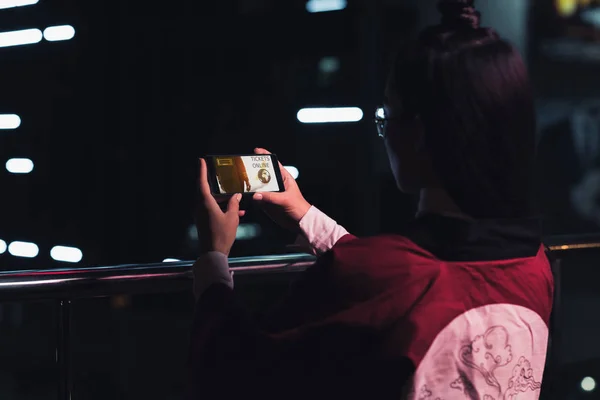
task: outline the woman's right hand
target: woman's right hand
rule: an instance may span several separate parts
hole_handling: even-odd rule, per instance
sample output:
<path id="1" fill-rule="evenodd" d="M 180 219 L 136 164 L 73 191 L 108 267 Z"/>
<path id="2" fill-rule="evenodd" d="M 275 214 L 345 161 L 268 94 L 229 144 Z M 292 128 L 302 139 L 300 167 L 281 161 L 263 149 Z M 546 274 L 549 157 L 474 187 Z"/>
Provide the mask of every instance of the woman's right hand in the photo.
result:
<path id="1" fill-rule="evenodd" d="M 299 232 L 300 228 L 299 223 L 309 210 L 311 206 L 304 198 L 295 180 L 287 170 L 279 162 L 279 166 L 283 180 L 285 192 L 266 192 L 254 194 L 253 198 L 264 210 L 271 219 L 279 225 L 294 232 Z M 272 153 L 264 149 L 256 148 L 255 154 L 267 155 Z"/>

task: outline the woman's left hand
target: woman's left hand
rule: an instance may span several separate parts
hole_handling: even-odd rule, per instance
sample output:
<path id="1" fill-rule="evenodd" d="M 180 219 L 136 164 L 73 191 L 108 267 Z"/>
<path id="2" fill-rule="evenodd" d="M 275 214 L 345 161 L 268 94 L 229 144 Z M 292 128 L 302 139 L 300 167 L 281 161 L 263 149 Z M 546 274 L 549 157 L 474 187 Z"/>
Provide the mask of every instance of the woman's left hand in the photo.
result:
<path id="1" fill-rule="evenodd" d="M 242 194 L 236 194 L 229 199 L 227 209 L 224 213 L 211 192 L 207 177 L 207 167 L 204 159 L 200 159 L 200 176 L 199 180 L 200 198 L 197 211 L 196 224 L 198 232 L 200 254 L 215 251 L 220 252 L 228 256 L 235 240 L 240 217 L 244 215 L 246 211 L 239 211 Z"/>

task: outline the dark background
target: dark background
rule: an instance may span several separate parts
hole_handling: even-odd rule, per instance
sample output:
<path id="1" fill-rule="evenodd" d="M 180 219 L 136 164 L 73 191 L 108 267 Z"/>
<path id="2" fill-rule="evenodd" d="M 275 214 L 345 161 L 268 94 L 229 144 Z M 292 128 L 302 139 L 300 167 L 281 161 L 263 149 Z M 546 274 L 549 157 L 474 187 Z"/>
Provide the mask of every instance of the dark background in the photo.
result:
<path id="1" fill-rule="evenodd" d="M 398 43 L 439 18 L 433 0 L 350 0 L 343 11 L 309 14 L 302 0 L 179 1 L 175 2 L 42 0 L 37 5 L 0 11 L 0 32 L 65 24 L 75 26 L 76 37 L 69 41 L 0 48 L 0 113 L 17 113 L 23 121 L 18 130 L 0 131 L 0 238 L 8 243 L 19 240 L 37 243 L 40 255 L 30 260 L 0 253 L 0 269 L 12 270 L 160 262 L 166 258 L 195 259 L 194 234 L 190 234 L 198 157 L 205 154 L 248 153 L 257 145 L 274 151 L 285 165 L 296 166 L 300 172 L 298 183 L 308 199 L 355 234 L 364 235 L 395 231 L 414 214 L 414 199 L 399 193 L 387 168 L 387 159 L 372 122 L 372 112 L 381 102 L 388 64 Z M 582 43 L 594 46 L 596 27 L 584 26 L 591 35 L 576 36 L 568 27 L 581 24 L 577 17 L 558 17 L 553 0 L 478 0 L 484 23 L 494 27 L 521 50 L 530 67 L 538 104 L 540 152 L 537 181 L 540 213 L 544 216 L 547 236 L 600 233 L 595 216 L 600 186 L 581 184 L 600 167 L 600 151 L 591 150 L 584 163 L 573 142 L 573 136 L 594 138 L 600 125 L 596 112 L 600 85 L 599 62 L 580 57 Z M 75 302 L 76 398 L 181 398 L 187 334 L 193 304 L 190 293 L 175 295 L 122 297 Z M 3 399 L 54 398 L 54 305 L 50 303 L 5 304 L 0 307 L 0 394 Z M 599 324 L 593 254 L 570 262 L 565 285 L 565 313 L 572 317 L 563 337 L 561 357 L 573 377 L 564 385 L 571 393 L 559 398 L 579 398 L 581 377 L 596 373 L 600 347 L 595 339 Z M 250 210 L 243 223 L 255 227 L 235 245 L 233 256 L 285 253 L 295 238 L 284 234 L 250 204 L 243 204 Z M 365 111 L 363 121 L 346 124 L 303 125 L 295 117 L 300 107 L 355 106 Z M 249 301 L 265 304 L 287 283 L 241 286 Z M 56 245 L 75 246 L 83 251 L 83 262 L 73 265 L 52 261 L 49 250 Z M 31 175 L 8 174 L 3 163 L 13 157 L 30 158 L 36 165 Z M 560 57 L 547 49 L 573 36 L 577 42 Z M 583 125 L 572 122 L 582 113 L 592 122 Z M 320 66 L 331 61 L 339 67 L 329 72 Z M 591 206 L 581 207 L 582 195 Z"/>

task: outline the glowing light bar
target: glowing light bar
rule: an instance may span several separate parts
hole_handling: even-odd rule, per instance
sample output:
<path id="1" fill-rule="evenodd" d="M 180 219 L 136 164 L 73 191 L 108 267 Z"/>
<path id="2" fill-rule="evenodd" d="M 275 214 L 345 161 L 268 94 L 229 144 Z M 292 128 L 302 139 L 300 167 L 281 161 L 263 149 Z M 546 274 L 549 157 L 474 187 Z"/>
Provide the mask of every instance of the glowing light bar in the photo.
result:
<path id="1" fill-rule="evenodd" d="M 5 9 L 17 7 L 27 6 L 36 4 L 40 1 L 38 0 L 0 0 L 0 9 Z"/>
<path id="2" fill-rule="evenodd" d="M 299 171 L 296 167 L 292 166 L 284 166 L 284 167 L 290 174 L 293 178 L 294 179 L 298 179 L 299 175 Z"/>
<path id="3" fill-rule="evenodd" d="M 39 249 L 37 245 L 29 242 L 25 242 L 15 241 L 8 246 L 8 250 L 10 254 L 16 257 L 31 258 L 35 258 L 39 253 Z"/>
<path id="4" fill-rule="evenodd" d="M 75 30 L 72 26 L 68 25 L 64 25 L 60 26 L 54 26 L 46 28 L 43 33 L 43 37 L 48 41 L 54 42 L 57 41 L 64 41 L 72 39 L 75 35 Z"/>
<path id="5" fill-rule="evenodd" d="M 0 239 L 0 254 L 1 254 L 5 253 L 7 249 L 7 245 L 6 242 Z"/>
<path id="6" fill-rule="evenodd" d="M 22 158 L 15 158 L 7 161 L 6 164 L 6 168 L 10 173 L 17 174 L 27 174 L 32 172 L 34 168 L 34 163 L 30 159 Z"/>
<path id="7" fill-rule="evenodd" d="M 171 258 L 167 258 L 163 260 L 164 263 L 173 262 L 178 262 L 182 260 Z"/>
<path id="8" fill-rule="evenodd" d="M 42 32 L 38 29 L 28 29 L 24 30 L 3 32 L 0 33 L 0 47 L 7 47 L 25 45 L 38 43 L 42 40 L 43 36 Z"/>
<path id="9" fill-rule="evenodd" d="M 355 122 L 362 120 L 364 114 L 360 108 L 354 107 L 344 107 L 342 108 L 304 108 L 297 112 L 297 119 L 303 123 L 332 123 Z"/>
<path id="10" fill-rule="evenodd" d="M 345 9 L 347 5 L 347 0 L 309 0 L 306 5 L 307 12 L 314 13 L 336 11 Z"/>
<path id="11" fill-rule="evenodd" d="M 50 254 L 53 260 L 62 262 L 77 263 L 81 261 L 83 257 L 82 251 L 78 248 L 62 246 L 56 246 L 51 249 Z"/>
<path id="12" fill-rule="evenodd" d="M 21 124 L 21 120 L 19 116 L 14 114 L 0 114 L 0 130 L 10 130 L 17 129 Z"/>

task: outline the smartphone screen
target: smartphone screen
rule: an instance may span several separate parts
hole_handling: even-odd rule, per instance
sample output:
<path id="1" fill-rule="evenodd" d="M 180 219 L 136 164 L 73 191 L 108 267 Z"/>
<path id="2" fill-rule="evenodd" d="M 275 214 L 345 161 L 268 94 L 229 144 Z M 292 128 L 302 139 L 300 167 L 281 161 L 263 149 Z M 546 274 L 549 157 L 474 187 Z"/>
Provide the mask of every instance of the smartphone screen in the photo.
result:
<path id="1" fill-rule="evenodd" d="M 213 194 L 228 195 L 240 193 L 273 192 L 280 192 L 284 191 L 281 174 L 276 156 L 274 155 L 222 155 L 217 156 L 211 156 L 206 158 L 209 169 L 211 188 Z"/>

